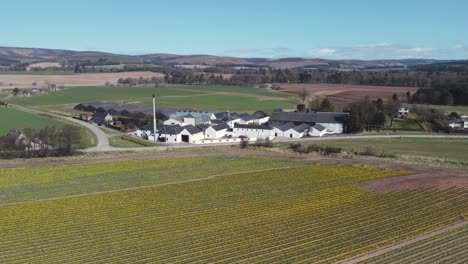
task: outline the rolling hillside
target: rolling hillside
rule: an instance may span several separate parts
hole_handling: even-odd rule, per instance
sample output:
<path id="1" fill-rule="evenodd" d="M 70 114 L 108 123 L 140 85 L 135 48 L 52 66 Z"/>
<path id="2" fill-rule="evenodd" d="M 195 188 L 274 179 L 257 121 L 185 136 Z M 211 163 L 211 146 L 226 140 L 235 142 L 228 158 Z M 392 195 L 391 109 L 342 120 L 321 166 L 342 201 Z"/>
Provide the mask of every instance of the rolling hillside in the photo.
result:
<path id="1" fill-rule="evenodd" d="M 282 58 L 278 59 L 258 58 L 242 58 L 221 56 L 205 55 L 187 55 L 165 54 L 161 53 L 142 55 L 126 55 L 92 51 L 77 51 L 50 49 L 28 48 L 0 47 L 0 61 L 2 65 L 12 65 L 20 63 L 47 62 L 58 62 L 72 65 L 77 63 L 91 65 L 139 64 L 171 65 L 190 64 L 196 65 L 221 66 L 239 66 L 262 67 L 285 68 L 324 68 L 353 69 L 394 68 L 404 68 L 417 65 L 421 65 L 435 63 L 440 61 L 425 59 L 389 60 L 330 60 L 315 58 Z"/>

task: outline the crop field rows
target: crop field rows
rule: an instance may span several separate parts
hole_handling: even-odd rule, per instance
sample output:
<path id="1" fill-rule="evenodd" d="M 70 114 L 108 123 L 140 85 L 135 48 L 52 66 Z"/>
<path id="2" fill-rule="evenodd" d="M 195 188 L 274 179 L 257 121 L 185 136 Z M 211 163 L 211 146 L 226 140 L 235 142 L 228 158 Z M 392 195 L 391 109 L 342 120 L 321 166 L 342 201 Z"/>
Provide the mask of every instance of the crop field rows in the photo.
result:
<path id="1" fill-rule="evenodd" d="M 468 190 L 461 188 L 407 190 L 384 194 L 371 193 L 356 187 L 356 183 L 364 181 L 408 173 L 388 171 L 370 167 L 309 165 L 302 167 L 224 176 L 202 181 L 125 191 L 1 206 L 0 239 L 0 263 L 7 263 L 193 263 L 282 263 L 286 262 L 329 263 L 348 258 L 455 222 L 468 215 Z M 201 167 L 210 170 L 233 161 L 217 159 L 217 163 L 207 163 Z M 133 168 L 137 173 L 140 163 L 125 163 L 128 169 Z M 174 160 L 165 160 L 158 164 L 159 170 L 164 171 L 164 163 L 173 164 Z M 54 173 L 49 173 L 48 181 L 54 183 Z M 173 159 L 178 161 L 190 163 L 190 159 Z M 31 179 L 24 179 L 24 186 Z"/>
<path id="2" fill-rule="evenodd" d="M 232 86 L 216 86 L 202 85 L 198 86 L 182 85 L 167 85 L 158 87 L 150 86 L 133 87 L 123 86 L 112 87 L 100 86 L 69 87 L 63 90 L 51 92 L 47 94 L 29 97 L 13 97 L 7 100 L 10 103 L 24 106 L 39 107 L 45 110 L 49 109 L 58 111 L 65 106 L 74 106 L 80 103 L 103 102 L 113 102 L 125 104 L 132 103 L 130 104 L 152 105 L 152 94 L 156 93 L 158 106 L 181 108 L 208 109 L 216 111 L 248 111 L 253 112 L 258 110 L 271 111 L 279 107 L 288 108 L 294 107 L 298 97 L 291 94 L 277 92 L 259 88 L 251 88 Z"/>
<path id="3" fill-rule="evenodd" d="M 361 262 L 367 264 L 388 263 L 468 263 L 468 224 L 453 230 L 418 242 L 401 248 L 363 262 Z"/>

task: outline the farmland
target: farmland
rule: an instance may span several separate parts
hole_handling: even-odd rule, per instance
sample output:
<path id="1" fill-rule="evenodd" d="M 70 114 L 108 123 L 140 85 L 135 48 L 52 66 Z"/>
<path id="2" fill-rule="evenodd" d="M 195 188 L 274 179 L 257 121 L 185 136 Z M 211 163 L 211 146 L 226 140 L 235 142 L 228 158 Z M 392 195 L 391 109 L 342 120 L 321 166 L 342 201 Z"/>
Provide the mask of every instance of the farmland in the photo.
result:
<path id="1" fill-rule="evenodd" d="M 45 72 L 43 74 L 34 73 L 36 74 L 0 74 L 0 83 L 2 83 L 0 89 L 19 87 L 17 88 L 31 88 L 34 81 L 39 87 L 45 83 L 50 83 L 59 84 L 67 86 L 84 86 L 103 85 L 107 82 L 113 84 L 117 83 L 119 78 L 137 78 L 141 77 L 145 78 L 158 77 L 158 78 L 163 77 L 164 74 L 152 72 L 130 72 L 108 73 L 72 74 L 68 72 L 60 72 L 59 74 L 52 72 Z"/>
<path id="2" fill-rule="evenodd" d="M 466 151 L 468 147 L 468 141 L 463 138 L 458 139 L 454 138 L 439 139 L 435 138 L 392 138 L 388 139 L 352 139 L 348 140 L 344 139 L 338 140 L 315 141 L 314 144 L 330 146 L 337 146 L 353 152 L 358 151 L 364 151 L 366 147 L 371 147 L 375 149 L 379 152 L 383 151 L 389 153 L 393 153 L 399 156 L 425 157 L 437 159 L 444 159 L 462 162 L 466 161 Z"/>
<path id="3" fill-rule="evenodd" d="M 468 247 L 468 225 L 465 225 L 444 233 L 418 242 L 401 248 L 363 262 L 365 264 L 382 263 L 430 263 L 464 263 L 468 262 L 468 251 L 466 250 Z"/>
<path id="4" fill-rule="evenodd" d="M 153 92 L 157 94 L 157 103 L 161 106 L 171 107 L 203 109 L 239 111 L 251 111 L 260 110 L 271 111 L 278 107 L 293 107 L 297 100 L 297 96 L 256 88 L 250 88 L 230 86 L 198 86 L 176 85 L 167 85 L 155 88 L 154 86 L 134 87 L 107 87 L 103 86 L 91 87 L 71 87 L 61 91 L 51 92 L 48 94 L 24 98 L 20 97 L 10 99 L 9 102 L 14 104 L 48 108 L 59 106 L 74 105 L 79 103 L 100 102 L 139 103 L 150 106 Z"/>
<path id="5" fill-rule="evenodd" d="M 410 173 L 403 171 L 391 171 L 365 166 L 315 165 L 302 161 L 280 160 L 268 158 L 242 157 L 200 157 L 154 160 L 80 164 L 66 166 L 0 169 L 0 190 L 2 197 L 0 232 L 0 263 L 61 263 L 65 262 L 98 263 L 206 263 L 210 262 L 229 263 L 267 263 L 300 262 L 329 263 L 344 259 L 430 231 L 468 217 L 468 190 L 459 187 L 407 190 L 385 193 L 367 192 L 355 185 L 360 182 L 385 178 Z"/>
<path id="6" fill-rule="evenodd" d="M 287 93 L 300 94 L 305 90 L 307 91 L 310 96 L 322 98 L 329 97 L 340 108 L 346 108 L 351 103 L 358 100 L 362 100 L 367 96 L 372 99 L 382 98 L 383 100 L 391 98 L 394 93 L 396 93 L 400 99 L 406 99 L 406 93 L 409 91 L 412 95 L 419 89 L 415 87 L 404 87 L 382 86 L 359 85 L 337 84 L 277 84 L 280 88 L 279 90 Z"/>
<path id="7" fill-rule="evenodd" d="M 0 135 L 4 135 L 11 129 L 37 128 L 43 128 L 49 126 L 55 126 L 60 127 L 64 125 L 64 123 L 48 117 L 25 112 L 18 110 L 10 108 L 0 107 L 0 114 L 1 118 L 0 127 Z"/>

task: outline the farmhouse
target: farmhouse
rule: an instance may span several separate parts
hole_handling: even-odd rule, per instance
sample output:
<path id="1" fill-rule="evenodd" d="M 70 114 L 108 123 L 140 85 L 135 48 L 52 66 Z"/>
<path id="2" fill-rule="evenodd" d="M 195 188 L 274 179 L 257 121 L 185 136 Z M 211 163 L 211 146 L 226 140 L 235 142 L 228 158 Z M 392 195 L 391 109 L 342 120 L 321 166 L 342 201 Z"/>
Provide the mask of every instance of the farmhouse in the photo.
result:
<path id="1" fill-rule="evenodd" d="M 90 121 L 92 119 L 93 115 L 89 114 L 80 114 L 80 116 L 79 116 L 81 120 L 88 121 Z"/>
<path id="2" fill-rule="evenodd" d="M 346 132 L 346 126 L 349 115 L 348 113 L 322 112 L 275 112 L 269 119 L 269 125 L 276 127 L 280 127 L 286 124 L 291 122 L 295 125 L 298 126 L 302 124 L 306 124 L 309 126 L 314 126 L 318 124 L 326 128 L 327 133 L 332 134 L 338 134 Z"/>
<path id="3" fill-rule="evenodd" d="M 136 131 L 136 135 L 139 137 L 147 139 L 150 135 L 154 134 L 154 128 L 153 123 L 151 123 L 146 125 L 142 127 L 141 127 Z"/>
<path id="4" fill-rule="evenodd" d="M 270 139 L 274 138 L 273 129 L 272 127 L 265 125 L 254 125 L 236 124 L 233 129 L 234 134 L 238 137 L 246 137 L 252 139 Z"/>
<path id="5" fill-rule="evenodd" d="M 100 126 L 108 124 L 112 122 L 113 120 L 112 116 L 107 112 L 96 112 L 92 117 L 90 121 L 92 123 L 94 123 Z"/>
<path id="6" fill-rule="evenodd" d="M 445 124 L 451 128 L 458 129 L 468 129 L 468 120 L 463 120 L 459 119 L 461 120 L 450 120 L 445 122 Z"/>
<path id="7" fill-rule="evenodd" d="M 404 118 L 408 116 L 410 112 L 410 109 L 406 107 L 400 107 L 398 110 L 398 112 L 397 117 L 400 118 Z"/>

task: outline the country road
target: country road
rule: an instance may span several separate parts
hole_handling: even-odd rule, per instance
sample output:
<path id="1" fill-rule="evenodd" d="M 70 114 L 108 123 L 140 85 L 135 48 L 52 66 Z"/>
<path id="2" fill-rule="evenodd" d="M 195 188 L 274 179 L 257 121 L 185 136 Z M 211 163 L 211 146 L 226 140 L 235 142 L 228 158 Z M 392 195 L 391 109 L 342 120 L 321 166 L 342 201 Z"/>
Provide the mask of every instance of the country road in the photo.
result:
<path id="1" fill-rule="evenodd" d="M 23 111 L 36 114 L 44 114 L 55 117 L 55 118 L 67 120 L 82 126 L 86 127 L 92 131 L 96 136 L 98 141 L 96 146 L 91 148 L 87 149 L 87 151 L 92 152 L 99 152 L 112 151 L 114 148 L 110 146 L 109 141 L 109 137 L 116 135 L 111 135 L 107 134 L 103 131 L 97 126 L 86 122 L 69 117 L 62 116 L 58 114 L 47 112 L 41 111 L 36 109 L 15 105 L 9 104 L 14 108 Z"/>
<path id="2" fill-rule="evenodd" d="M 166 150 L 176 149 L 208 147 L 236 145 L 239 144 L 238 142 L 214 144 L 189 144 L 185 143 L 175 144 L 169 144 L 166 146 L 146 147 L 136 148 L 118 148 L 110 146 L 109 142 L 109 138 L 117 135 L 112 134 L 107 134 L 97 126 L 86 122 L 69 117 L 65 117 L 54 113 L 46 112 L 31 108 L 9 104 L 13 107 L 23 111 L 38 114 L 46 114 L 60 119 L 64 119 L 89 128 L 97 137 L 97 146 L 83 150 L 83 152 L 105 152 L 128 151 Z M 332 140 L 367 139 L 379 139 L 402 138 L 463 138 L 468 139 L 468 135 L 450 135 L 446 134 L 428 135 L 353 135 L 345 134 L 343 135 L 339 135 L 319 137 L 311 137 L 299 139 L 281 138 L 276 138 L 272 141 L 276 143 L 289 142 L 300 142 L 321 141 Z"/>

